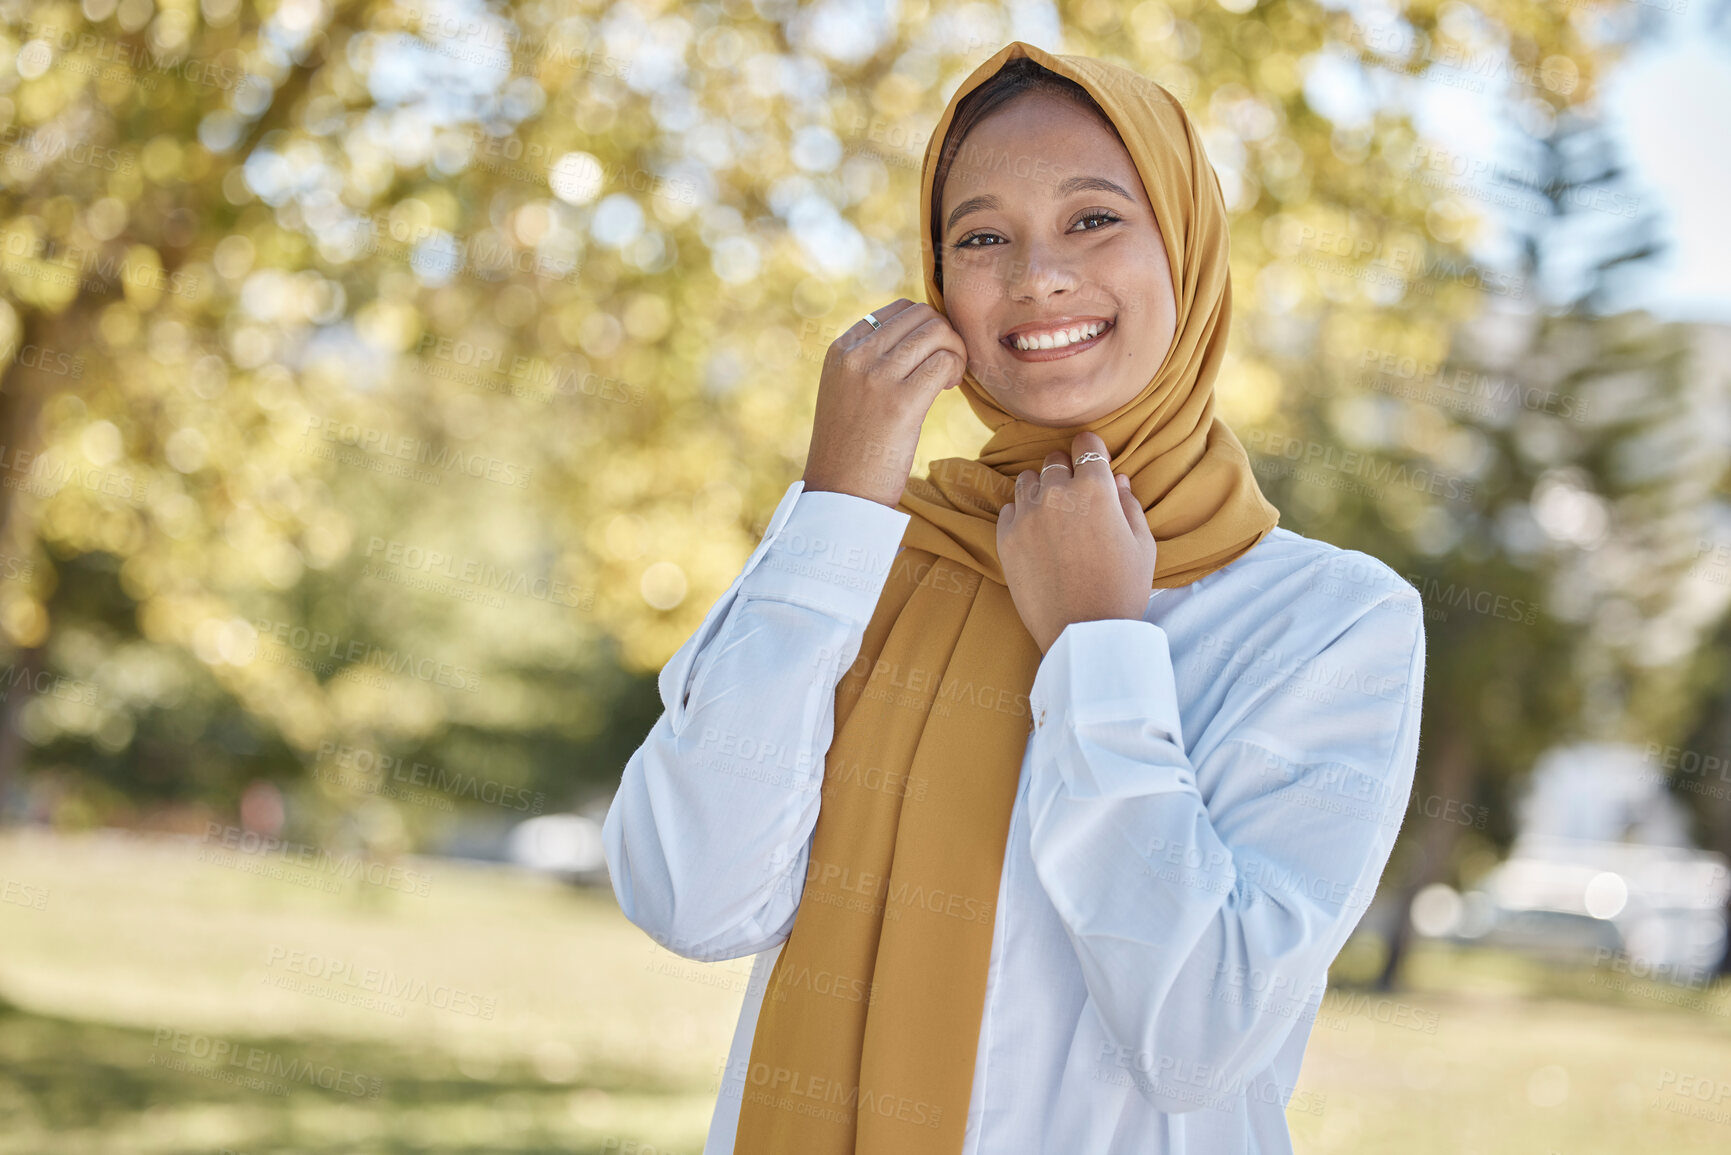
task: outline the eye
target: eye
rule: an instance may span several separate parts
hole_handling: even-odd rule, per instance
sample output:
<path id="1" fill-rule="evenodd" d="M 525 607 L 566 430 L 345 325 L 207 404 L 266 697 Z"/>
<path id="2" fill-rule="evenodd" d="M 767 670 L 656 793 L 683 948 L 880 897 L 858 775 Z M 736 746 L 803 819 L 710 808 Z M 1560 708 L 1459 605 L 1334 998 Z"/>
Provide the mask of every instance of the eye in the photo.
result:
<path id="1" fill-rule="evenodd" d="M 1107 210 L 1095 210 L 1085 215 L 1077 224 L 1081 224 L 1091 220 L 1100 220 L 1110 223 L 1122 219 Z M 1085 231 L 1099 231 L 1096 229 L 1086 229 Z"/>
<path id="2" fill-rule="evenodd" d="M 953 244 L 952 249 L 995 247 L 973 244 L 974 241 L 989 238 L 1003 239 L 988 230 L 972 234 Z M 1118 222 L 1121 218 L 1107 210 L 1093 210 L 1084 215 L 1076 224 L 1081 225 L 1091 221 L 1102 221 L 1106 224 Z M 1080 231 L 1099 231 L 1099 228 L 1088 228 Z"/>

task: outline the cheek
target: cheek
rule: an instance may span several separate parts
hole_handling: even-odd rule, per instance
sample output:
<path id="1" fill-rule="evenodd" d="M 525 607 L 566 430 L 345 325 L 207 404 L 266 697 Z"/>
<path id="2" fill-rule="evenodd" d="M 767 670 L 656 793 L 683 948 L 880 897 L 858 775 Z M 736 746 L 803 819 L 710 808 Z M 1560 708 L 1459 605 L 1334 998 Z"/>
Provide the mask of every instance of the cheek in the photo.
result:
<path id="1" fill-rule="evenodd" d="M 987 318 L 970 307 L 971 302 L 946 298 L 946 302 L 952 326 L 961 338 L 971 356 L 978 356 L 987 351 L 995 343 L 990 334 Z"/>

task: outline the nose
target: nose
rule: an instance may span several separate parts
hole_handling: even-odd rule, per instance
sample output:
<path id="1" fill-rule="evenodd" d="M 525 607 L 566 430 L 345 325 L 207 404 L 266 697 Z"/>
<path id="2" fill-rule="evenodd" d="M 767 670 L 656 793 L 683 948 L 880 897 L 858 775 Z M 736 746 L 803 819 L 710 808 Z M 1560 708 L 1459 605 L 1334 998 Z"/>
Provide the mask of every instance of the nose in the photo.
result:
<path id="1" fill-rule="evenodd" d="M 1012 299 L 1022 302 L 1032 302 L 1075 289 L 1081 281 L 1062 257 L 1058 246 L 1035 240 L 1025 246 L 1025 257 L 1010 257 L 1004 278 L 1006 290 Z"/>

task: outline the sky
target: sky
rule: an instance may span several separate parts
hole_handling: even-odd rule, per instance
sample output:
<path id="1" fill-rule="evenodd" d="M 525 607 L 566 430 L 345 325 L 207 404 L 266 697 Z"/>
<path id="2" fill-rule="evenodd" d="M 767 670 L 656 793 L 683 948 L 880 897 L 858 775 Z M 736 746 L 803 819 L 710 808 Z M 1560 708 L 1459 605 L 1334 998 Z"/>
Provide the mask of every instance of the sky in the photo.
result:
<path id="1" fill-rule="evenodd" d="M 1630 230 L 1633 216 L 1654 212 L 1655 238 L 1666 242 L 1665 252 L 1644 262 L 1620 283 L 1609 304 L 1612 309 L 1645 308 L 1665 319 L 1731 323 L 1731 214 L 1725 211 L 1731 192 L 1731 108 L 1731 0 L 1647 0 L 1632 7 L 1649 21 L 1649 33 L 1603 76 L 1592 110 L 1601 117 L 1618 158 L 1628 169 L 1625 186 L 1603 204 L 1629 212 L 1589 211 L 1558 251 L 1580 257 L 1597 250 L 1592 241 Z M 1419 132 L 1455 155 L 1456 167 L 1478 172 L 1521 163 L 1509 125 L 1513 109 L 1528 89 L 1492 76 L 1433 67 L 1430 80 L 1381 75 L 1370 90 L 1354 79 L 1358 71 L 1336 65 L 1311 78 L 1305 91 L 1325 116 L 1350 119 L 1371 103 L 1405 103 Z M 1474 253 L 1499 264 L 1512 257 L 1510 232 L 1500 230 Z M 1391 7 L 1376 0 L 1333 0 L 1370 21 L 1393 15 Z M 1523 225 L 1534 223 L 1531 213 L 1496 208 L 1489 193 L 1476 206 L 1495 218 Z M 1487 190 L 1501 187 L 1489 179 L 1477 182 Z M 1567 284 L 1568 269 L 1562 269 L 1558 286 Z"/>
<path id="2" fill-rule="evenodd" d="M 1592 253 L 1594 245 L 1572 243 L 1628 231 L 1634 217 L 1653 211 L 1656 238 L 1667 243 L 1666 251 L 1631 270 L 1608 302 L 1611 309 L 1646 308 L 1664 319 L 1731 323 L 1731 141 L 1731 15 L 1731 0 L 1630 0 L 1651 25 L 1641 44 L 1604 75 L 1595 106 L 1629 175 L 1610 205 L 1629 212 L 1590 211 L 1558 251 L 1570 256 Z M 1369 76 L 1345 55 L 1326 61 L 1306 81 L 1306 96 L 1321 113 L 1343 123 L 1364 117 L 1372 107 L 1406 104 L 1419 131 L 1475 173 L 1520 162 L 1510 150 L 1510 97 L 1523 94 L 1519 85 L 1437 68 L 1431 79 L 1419 80 L 1390 73 Z M 1008 0 L 1014 37 L 1064 52 L 1056 15 L 1048 0 Z M 1399 9 L 1389 0 L 1322 0 L 1328 6 L 1352 10 L 1362 22 L 1394 21 Z M 1512 234 L 1500 230 L 1474 249 L 1474 255 L 1490 263 L 1510 263 Z M 1533 215 L 1495 207 L 1495 182 L 1485 179 L 1475 205 L 1491 216 L 1530 225 Z M 1232 10 L 1251 0 L 1216 0 Z M 1570 270 L 1561 268 L 1557 285 L 1567 287 Z M 1458 4 L 1457 18 L 1471 10 Z"/>
<path id="3" fill-rule="evenodd" d="M 1628 58 L 1609 78 L 1604 99 L 1608 119 L 1636 174 L 1670 216 L 1666 232 L 1674 247 L 1664 258 L 1655 259 L 1653 278 L 1640 303 L 1667 318 L 1731 322 L 1731 186 L 1731 56 L 1731 12 L 1720 19 L 1717 30 L 1710 29 L 1708 5 L 1702 0 L 1692 0 L 1690 12 L 1667 15 L 1664 39 Z"/>

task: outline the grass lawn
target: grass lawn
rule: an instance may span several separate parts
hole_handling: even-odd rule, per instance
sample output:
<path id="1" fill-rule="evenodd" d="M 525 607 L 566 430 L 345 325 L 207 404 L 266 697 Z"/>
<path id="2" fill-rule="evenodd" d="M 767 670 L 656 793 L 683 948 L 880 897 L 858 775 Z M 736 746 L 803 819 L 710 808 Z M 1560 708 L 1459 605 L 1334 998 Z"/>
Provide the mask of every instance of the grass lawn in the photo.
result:
<path id="1" fill-rule="evenodd" d="M 624 1152 L 699 1155 L 750 960 L 703 966 L 663 952 L 621 917 L 608 891 L 577 891 L 510 871 L 439 861 L 407 860 L 404 873 L 369 882 L 312 866 L 257 873 L 280 862 L 248 856 L 210 858 L 192 844 L 111 834 L 70 837 L 19 830 L 0 841 L 0 1155 L 435 1153 Z M 1299 1153 L 1519 1154 L 1731 1151 L 1731 995 L 1672 1006 L 1670 987 L 1608 988 L 1605 974 L 1561 973 L 1516 958 L 1428 946 L 1412 958 L 1413 990 L 1386 999 L 1337 986 L 1316 1023 L 1289 1121 Z M 1337 982 L 1355 964 L 1350 951 L 1337 967 Z"/>

